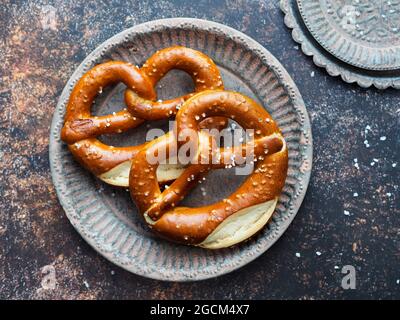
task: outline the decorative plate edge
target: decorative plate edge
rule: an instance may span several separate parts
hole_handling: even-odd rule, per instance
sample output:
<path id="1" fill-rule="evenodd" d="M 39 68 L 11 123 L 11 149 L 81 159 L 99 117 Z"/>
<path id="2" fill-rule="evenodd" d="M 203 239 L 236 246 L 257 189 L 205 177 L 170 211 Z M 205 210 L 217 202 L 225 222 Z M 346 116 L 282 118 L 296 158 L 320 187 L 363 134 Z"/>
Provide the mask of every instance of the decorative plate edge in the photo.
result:
<path id="1" fill-rule="evenodd" d="M 393 80 L 378 80 L 375 78 L 371 77 L 364 80 L 360 79 L 360 76 L 356 76 L 351 72 L 335 65 L 327 60 L 323 53 L 313 46 L 305 42 L 304 38 L 306 37 L 290 11 L 289 4 L 289 0 L 280 0 L 280 8 L 284 15 L 284 22 L 287 27 L 292 30 L 292 37 L 295 42 L 299 44 L 302 51 L 305 55 L 312 57 L 314 64 L 319 67 L 326 69 L 329 75 L 335 77 L 340 76 L 343 81 L 350 84 L 357 83 L 358 86 L 366 89 L 372 86 L 380 90 L 384 90 L 389 88 L 400 89 L 400 78 L 397 85 Z"/>

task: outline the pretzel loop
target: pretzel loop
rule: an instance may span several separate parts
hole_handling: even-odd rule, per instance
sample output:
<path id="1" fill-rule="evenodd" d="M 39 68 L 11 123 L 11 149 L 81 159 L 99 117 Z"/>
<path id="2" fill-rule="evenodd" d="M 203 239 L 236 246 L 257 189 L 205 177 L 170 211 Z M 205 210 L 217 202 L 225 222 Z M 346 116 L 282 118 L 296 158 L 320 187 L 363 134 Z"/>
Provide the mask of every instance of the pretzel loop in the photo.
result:
<path id="1" fill-rule="evenodd" d="M 194 92 L 197 93 L 206 90 L 219 89 L 223 89 L 223 83 L 218 69 L 211 59 L 206 55 L 198 51 L 182 47 L 171 47 L 163 50 L 154 55 L 143 65 L 142 70 L 148 77 L 153 86 L 171 69 L 178 69 L 187 72 L 192 78 L 195 88 Z M 176 106 L 181 104 L 194 94 L 194 93 L 161 102 L 156 102 L 132 90 L 127 89 L 125 93 L 125 99 L 128 110 L 134 115 L 140 118 L 148 120 L 159 120 L 176 114 L 178 110 Z"/>
<path id="2" fill-rule="evenodd" d="M 192 97 L 183 104 L 176 116 L 176 132 L 160 138 L 145 146 L 133 159 L 130 174 L 130 189 L 131 195 L 148 224 L 161 235 L 177 242 L 199 245 L 210 248 L 218 248 L 237 243 L 249 237 L 265 225 L 273 211 L 277 200 L 285 181 L 288 163 L 286 144 L 278 128 L 266 110 L 249 98 L 236 92 L 216 90 L 202 92 Z M 190 165 L 183 172 L 167 189 L 161 192 L 154 173 L 160 162 L 150 163 L 147 155 L 156 153 L 161 147 L 166 147 L 169 153 L 175 151 L 174 143 L 180 148 L 184 143 L 191 143 L 191 138 L 180 140 L 180 134 L 187 129 L 192 129 L 197 133 L 198 139 L 194 139 L 196 150 L 194 158 L 198 159 L 205 155 L 209 157 L 213 138 L 199 130 L 200 118 L 223 116 L 235 120 L 245 129 L 254 129 L 254 153 L 257 160 L 254 171 L 235 192 L 222 201 L 206 206 L 197 208 L 177 207 L 177 203 L 182 200 L 185 195 L 209 170 L 223 168 L 227 164 L 224 159 L 230 159 L 236 155 L 246 153 L 246 144 L 234 149 L 218 149 L 217 152 L 225 157 L 217 157 L 217 162 L 195 163 Z M 236 232 L 231 231 L 238 216 L 244 216 L 254 221 Z"/>
<path id="3" fill-rule="evenodd" d="M 143 74 L 138 68 L 129 63 L 115 61 L 111 61 L 96 66 L 87 72 L 79 81 L 72 92 L 68 103 L 64 126 L 61 135 L 62 139 L 70 145 L 80 140 L 96 136 L 107 133 L 118 133 L 127 130 L 140 124 L 143 120 L 133 117 L 126 109 L 114 114 L 99 117 L 97 116 L 92 116 L 90 110 L 96 96 L 106 87 L 117 83 L 122 82 L 128 87 L 136 91 L 141 95 L 153 100 L 157 97 L 151 82 Z"/>

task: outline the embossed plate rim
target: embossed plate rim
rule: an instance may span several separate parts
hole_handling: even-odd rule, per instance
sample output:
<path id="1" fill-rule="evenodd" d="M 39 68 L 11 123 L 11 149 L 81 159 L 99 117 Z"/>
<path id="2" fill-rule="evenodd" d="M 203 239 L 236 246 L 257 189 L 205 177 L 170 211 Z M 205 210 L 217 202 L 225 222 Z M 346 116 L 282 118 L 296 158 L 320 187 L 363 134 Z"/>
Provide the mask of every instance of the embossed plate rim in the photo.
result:
<path id="1" fill-rule="evenodd" d="M 59 200 L 73 226 L 92 247 L 106 258 L 115 264 L 133 273 L 158 280 L 189 281 L 206 279 L 225 274 L 245 265 L 264 253 L 285 231 L 294 218 L 304 198 L 310 178 L 312 163 L 312 138 L 309 117 L 302 98 L 296 86 L 285 69 L 273 55 L 253 39 L 234 29 L 215 22 L 205 20 L 189 18 L 171 18 L 151 21 L 127 29 L 107 40 L 90 53 L 74 72 L 65 87 L 60 97 L 53 119 L 51 127 L 49 152 L 52 177 Z M 231 249 L 223 249 L 233 253 L 236 260 L 224 266 L 215 265 L 211 270 L 204 270 L 186 271 L 175 268 L 175 270 L 154 270 L 150 268 L 150 272 L 143 266 L 133 261 L 129 263 L 124 263 L 113 254 L 113 250 L 98 242 L 97 238 L 88 235 L 66 193 L 61 168 L 62 155 L 58 149 L 62 144 L 59 138 L 59 131 L 63 121 L 64 107 L 74 82 L 108 49 L 125 43 L 133 35 L 148 32 L 153 32 L 157 29 L 180 29 L 185 28 L 209 33 L 219 34 L 253 52 L 263 66 L 267 65 L 277 79 L 278 85 L 284 89 L 294 112 L 300 119 L 296 118 L 301 130 L 300 136 L 304 139 L 303 144 L 298 143 L 300 154 L 299 172 L 294 183 L 298 188 L 296 193 L 292 195 L 290 207 L 285 210 L 286 215 L 278 222 L 270 223 L 277 227 L 271 234 L 263 236 L 259 235 L 256 240 L 244 243 Z M 166 241 L 161 239 L 157 241 Z"/>
<path id="2" fill-rule="evenodd" d="M 382 74 L 378 71 L 364 69 L 355 67 L 340 60 L 335 57 L 318 44 L 306 27 L 299 12 L 297 18 L 295 10 L 298 11 L 297 0 L 280 0 L 280 8 L 284 15 L 284 22 L 286 26 L 292 30 L 291 34 L 294 41 L 299 44 L 302 51 L 306 56 L 311 56 L 315 65 L 325 69 L 329 75 L 335 77 L 340 76 L 343 81 L 347 83 L 355 83 L 363 88 L 368 88 L 372 85 L 381 90 L 387 89 L 391 87 L 395 89 L 400 89 L 400 73 L 392 74 Z"/>
<path id="3" fill-rule="evenodd" d="M 349 35 L 343 35 L 339 34 L 342 39 L 345 38 L 355 47 L 363 47 L 374 52 L 368 55 L 369 64 L 367 65 L 356 61 L 356 57 L 349 54 L 352 50 L 349 45 L 347 49 L 347 55 L 341 53 L 334 49 L 327 43 L 327 39 L 322 38 L 327 36 L 331 32 L 326 32 L 323 36 L 319 33 L 317 28 L 309 18 L 306 11 L 304 1 L 311 1 L 320 4 L 320 0 L 296 0 L 300 13 L 305 24 L 308 30 L 322 47 L 334 56 L 343 61 L 353 66 L 364 69 L 368 70 L 383 71 L 395 71 L 400 69 L 400 58 L 396 59 L 398 62 L 392 66 L 383 67 L 375 66 L 373 64 L 374 57 L 378 55 L 378 48 L 368 47 L 364 45 L 356 43 Z M 322 12 L 320 15 L 311 17 L 314 20 L 319 19 L 323 19 L 331 31 L 335 30 L 333 26 L 329 22 L 325 15 Z M 336 31 L 334 35 L 338 34 Z"/>

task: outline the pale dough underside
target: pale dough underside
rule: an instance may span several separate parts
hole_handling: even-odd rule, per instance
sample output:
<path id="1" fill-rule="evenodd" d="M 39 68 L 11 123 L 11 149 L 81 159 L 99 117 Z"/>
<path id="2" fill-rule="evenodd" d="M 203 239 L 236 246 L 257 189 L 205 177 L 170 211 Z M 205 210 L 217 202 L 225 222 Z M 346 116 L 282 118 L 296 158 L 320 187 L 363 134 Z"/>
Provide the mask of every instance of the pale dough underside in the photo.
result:
<path id="1" fill-rule="evenodd" d="M 199 246 L 210 249 L 218 249 L 228 247 L 243 241 L 252 236 L 264 227 L 267 222 L 268 222 L 274 211 L 278 200 L 278 196 L 272 200 L 256 205 L 243 209 L 237 212 L 223 221 Z"/>
<path id="2" fill-rule="evenodd" d="M 123 187 L 129 187 L 129 174 L 131 166 L 131 159 L 118 165 L 112 169 L 98 176 L 98 178 L 111 185 Z M 157 178 L 160 183 L 165 183 L 177 179 L 181 175 L 184 170 L 184 166 L 177 164 L 178 165 L 166 164 L 160 164 L 157 170 Z"/>

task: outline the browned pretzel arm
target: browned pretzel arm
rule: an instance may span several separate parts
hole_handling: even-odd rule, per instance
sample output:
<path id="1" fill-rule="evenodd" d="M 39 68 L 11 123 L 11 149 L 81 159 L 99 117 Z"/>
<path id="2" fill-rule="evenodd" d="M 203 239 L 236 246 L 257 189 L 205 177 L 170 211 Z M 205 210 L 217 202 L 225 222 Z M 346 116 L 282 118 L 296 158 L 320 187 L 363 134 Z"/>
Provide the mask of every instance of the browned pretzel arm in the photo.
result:
<path id="1" fill-rule="evenodd" d="M 86 118 L 80 118 L 69 121 L 65 123 L 62 133 L 62 138 L 66 143 L 70 144 L 89 137 L 95 137 L 102 134 L 121 133 L 138 126 L 145 121 L 143 120 L 132 116 L 129 111 L 123 109 L 122 111 L 116 112 L 111 116 L 93 116 Z"/>

